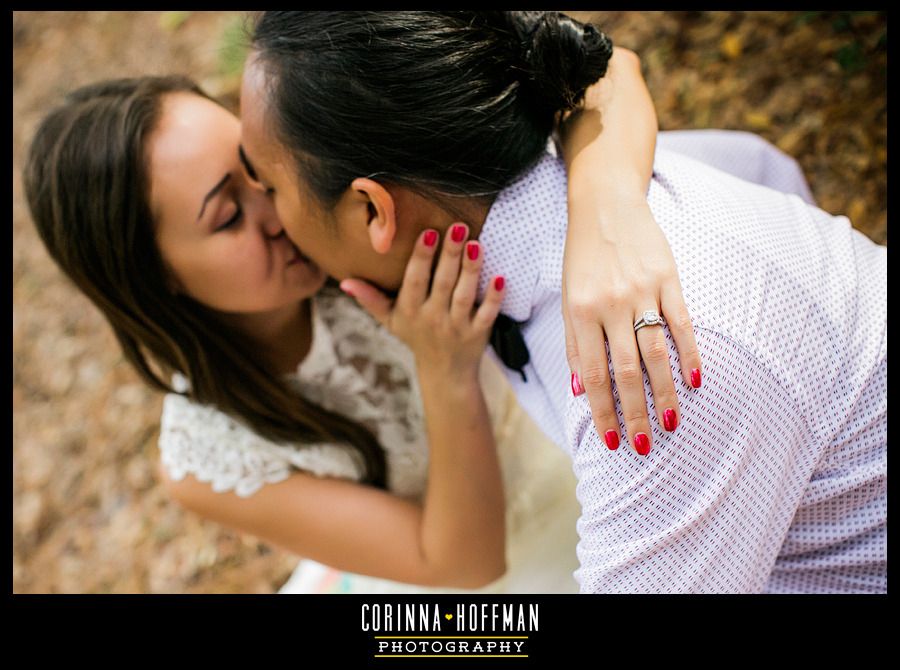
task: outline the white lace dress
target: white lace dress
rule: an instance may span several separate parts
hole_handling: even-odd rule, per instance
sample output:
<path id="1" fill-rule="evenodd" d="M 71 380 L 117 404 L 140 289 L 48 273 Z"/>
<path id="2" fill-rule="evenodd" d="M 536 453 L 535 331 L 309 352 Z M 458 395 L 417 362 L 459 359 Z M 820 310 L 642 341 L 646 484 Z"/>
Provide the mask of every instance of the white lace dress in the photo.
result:
<path id="1" fill-rule="evenodd" d="M 531 593 L 578 593 L 573 571 L 578 567 L 576 522 L 580 513 L 570 459 L 539 430 L 520 408 L 511 389 L 496 363 L 486 355 L 481 364 L 481 379 L 496 438 L 506 494 L 508 573 L 493 583 L 478 590 L 421 587 L 337 570 L 308 559 L 301 559 L 289 580 L 279 589 L 279 593 L 399 593 L 410 592 Z M 310 353 L 290 378 L 304 396 L 327 408 L 357 420 L 373 430 L 387 453 L 389 490 L 399 495 L 421 500 L 426 488 L 429 454 L 421 400 L 411 351 L 341 292 L 326 289 L 313 299 L 313 337 Z M 172 478 L 179 479 L 190 473 L 219 492 L 232 490 L 238 496 L 251 496 L 264 485 L 282 481 L 296 470 L 359 481 L 363 466 L 346 447 L 331 444 L 289 445 L 270 442 L 213 407 L 201 405 L 177 394 L 168 394 L 164 400 L 159 444 L 162 462 Z M 176 391 L 188 388 L 185 378 L 176 375 Z"/>

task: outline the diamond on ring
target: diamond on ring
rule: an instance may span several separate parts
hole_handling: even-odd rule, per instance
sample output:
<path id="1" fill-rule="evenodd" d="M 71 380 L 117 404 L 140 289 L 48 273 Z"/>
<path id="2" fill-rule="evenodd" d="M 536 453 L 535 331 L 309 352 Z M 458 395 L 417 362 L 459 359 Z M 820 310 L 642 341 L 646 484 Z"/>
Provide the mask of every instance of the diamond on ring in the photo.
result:
<path id="1" fill-rule="evenodd" d="M 646 325 L 655 325 L 661 322 L 661 318 L 659 314 L 654 310 L 648 310 L 643 312 L 643 320 Z"/>
<path id="2" fill-rule="evenodd" d="M 634 325 L 634 330 L 636 331 L 645 326 L 658 325 L 663 325 L 664 321 L 660 315 L 656 310 L 647 310 L 643 312 L 642 316 Z"/>

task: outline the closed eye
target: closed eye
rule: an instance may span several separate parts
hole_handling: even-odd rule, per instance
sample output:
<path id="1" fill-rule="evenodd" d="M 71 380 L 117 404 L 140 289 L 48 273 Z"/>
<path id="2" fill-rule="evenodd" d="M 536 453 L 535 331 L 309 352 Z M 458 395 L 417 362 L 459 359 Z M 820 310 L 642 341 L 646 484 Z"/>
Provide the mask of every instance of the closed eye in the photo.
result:
<path id="1" fill-rule="evenodd" d="M 243 214 L 242 209 L 238 203 L 235 214 L 227 221 L 216 229 L 216 232 L 227 229 L 239 221 Z"/>

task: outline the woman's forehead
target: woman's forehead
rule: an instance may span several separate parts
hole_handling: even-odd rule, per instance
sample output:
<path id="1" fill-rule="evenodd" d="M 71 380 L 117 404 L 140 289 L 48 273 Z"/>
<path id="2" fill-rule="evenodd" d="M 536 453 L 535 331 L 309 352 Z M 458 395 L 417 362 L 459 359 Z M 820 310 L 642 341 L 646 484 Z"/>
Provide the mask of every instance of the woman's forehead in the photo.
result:
<path id="1" fill-rule="evenodd" d="M 166 96 L 163 101 L 161 117 L 153 137 L 156 151 L 164 150 L 169 153 L 184 158 L 195 156 L 202 158 L 206 156 L 211 157 L 222 151 L 236 152 L 236 145 L 240 135 L 240 123 L 235 116 L 213 101 L 191 93 L 175 93 Z"/>
<path id="2" fill-rule="evenodd" d="M 238 162 L 237 150 L 240 133 L 240 124 L 235 116 L 214 102 L 193 94 L 171 94 L 164 100 L 159 124 L 149 139 L 148 147 L 150 168 L 152 206 L 158 217 L 167 220 L 174 217 L 174 212 L 183 211 L 197 216 L 205 195 L 228 173 L 233 172 Z"/>

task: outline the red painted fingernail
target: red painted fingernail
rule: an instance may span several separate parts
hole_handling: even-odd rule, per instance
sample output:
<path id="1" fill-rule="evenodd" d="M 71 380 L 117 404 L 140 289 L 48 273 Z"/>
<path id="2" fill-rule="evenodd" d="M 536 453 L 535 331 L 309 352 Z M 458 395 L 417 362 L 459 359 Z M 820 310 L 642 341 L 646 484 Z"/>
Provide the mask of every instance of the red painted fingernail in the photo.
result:
<path id="1" fill-rule="evenodd" d="M 474 261 L 478 259 L 479 253 L 479 245 L 475 242 L 469 242 L 466 246 L 467 255 L 470 260 Z"/>
<path id="2" fill-rule="evenodd" d="M 610 430 L 605 433 L 605 440 L 607 445 L 610 450 L 616 450 L 619 445 L 619 440 L 618 435 L 615 430 Z"/>
<path id="3" fill-rule="evenodd" d="M 572 371 L 571 376 L 571 385 L 573 396 L 579 396 L 585 392 L 584 388 L 577 373 Z"/>
<path id="4" fill-rule="evenodd" d="M 451 228 L 451 239 L 455 242 L 460 242 L 464 239 L 465 235 L 465 226 L 457 224 Z"/>
<path id="5" fill-rule="evenodd" d="M 691 383 L 694 388 L 700 388 L 701 384 L 701 374 L 700 369 L 694 368 L 691 372 Z"/>
<path id="6" fill-rule="evenodd" d="M 677 417 L 676 413 L 674 409 L 669 408 L 664 411 L 664 426 L 667 431 L 674 431 L 677 426 Z"/>
<path id="7" fill-rule="evenodd" d="M 494 280 L 494 286 L 497 291 L 502 291 L 504 287 L 505 281 L 503 276 L 497 276 Z"/>
<path id="8" fill-rule="evenodd" d="M 643 433 L 636 433 L 634 440 L 636 449 L 639 455 L 645 456 L 649 454 L 650 450 L 650 444 L 649 439 L 647 435 Z"/>
<path id="9" fill-rule="evenodd" d="M 438 235 L 437 231 L 433 230 L 427 230 L 424 236 L 424 242 L 426 246 L 431 247 L 436 243 Z"/>

